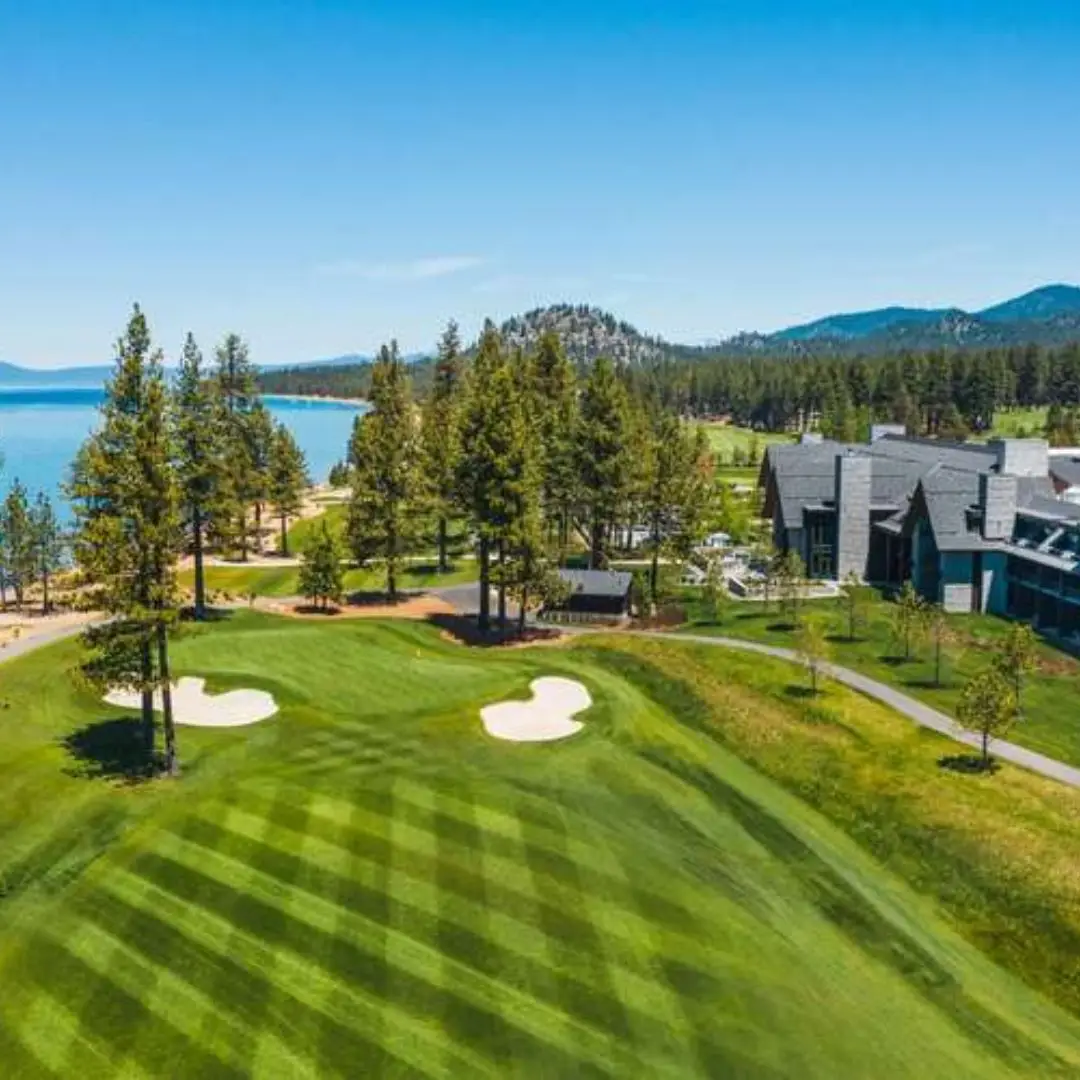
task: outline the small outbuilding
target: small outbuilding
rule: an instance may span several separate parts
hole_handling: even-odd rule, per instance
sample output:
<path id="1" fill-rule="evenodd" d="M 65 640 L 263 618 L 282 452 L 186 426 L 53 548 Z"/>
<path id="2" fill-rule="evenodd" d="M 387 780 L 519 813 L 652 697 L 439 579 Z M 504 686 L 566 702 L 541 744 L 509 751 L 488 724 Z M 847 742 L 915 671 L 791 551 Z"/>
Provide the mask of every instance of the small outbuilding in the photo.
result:
<path id="1" fill-rule="evenodd" d="M 622 616 L 629 614 L 632 574 L 623 571 L 560 569 L 558 575 L 569 589 L 567 598 L 562 604 L 555 606 L 555 610 L 597 615 Z"/>

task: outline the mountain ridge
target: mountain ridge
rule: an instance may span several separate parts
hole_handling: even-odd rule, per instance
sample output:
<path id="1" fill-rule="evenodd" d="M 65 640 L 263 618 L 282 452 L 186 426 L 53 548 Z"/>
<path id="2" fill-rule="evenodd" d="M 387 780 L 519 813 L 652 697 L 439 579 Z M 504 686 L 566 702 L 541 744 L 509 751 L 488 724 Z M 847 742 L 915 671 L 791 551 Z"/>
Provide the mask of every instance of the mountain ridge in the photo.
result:
<path id="1" fill-rule="evenodd" d="M 864 311 L 837 313 L 771 333 L 744 332 L 702 345 L 678 344 L 641 331 L 631 324 L 593 305 L 564 303 L 536 308 L 504 320 L 499 329 L 510 348 L 531 349 L 545 332 L 558 333 L 569 356 L 578 364 L 588 364 L 602 354 L 621 364 L 636 366 L 664 360 L 714 356 L 751 357 L 755 356 L 877 354 L 906 350 L 1006 347 L 1016 345 L 1058 346 L 1080 341 L 1080 287 L 1061 283 L 1046 285 L 972 313 L 956 307 L 916 308 L 897 305 Z M 83 366 L 42 371 L 0 361 L 0 388 L 100 386 L 112 371 L 111 365 Z M 354 368 L 370 364 L 372 357 L 365 354 L 349 354 L 312 361 L 260 367 L 261 374 L 329 368 Z M 431 354 L 412 354 L 406 360 L 417 360 Z"/>

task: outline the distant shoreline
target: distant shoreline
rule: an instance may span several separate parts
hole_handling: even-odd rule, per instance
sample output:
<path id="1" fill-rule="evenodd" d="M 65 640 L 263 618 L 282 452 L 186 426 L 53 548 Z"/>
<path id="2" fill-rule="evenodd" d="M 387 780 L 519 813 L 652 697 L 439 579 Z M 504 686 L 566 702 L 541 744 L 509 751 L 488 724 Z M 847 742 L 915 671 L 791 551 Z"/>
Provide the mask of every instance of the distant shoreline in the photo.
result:
<path id="1" fill-rule="evenodd" d="M 360 408 L 368 404 L 365 398 L 348 398 L 318 395 L 284 394 L 262 392 L 261 396 L 266 399 L 333 403 Z"/>

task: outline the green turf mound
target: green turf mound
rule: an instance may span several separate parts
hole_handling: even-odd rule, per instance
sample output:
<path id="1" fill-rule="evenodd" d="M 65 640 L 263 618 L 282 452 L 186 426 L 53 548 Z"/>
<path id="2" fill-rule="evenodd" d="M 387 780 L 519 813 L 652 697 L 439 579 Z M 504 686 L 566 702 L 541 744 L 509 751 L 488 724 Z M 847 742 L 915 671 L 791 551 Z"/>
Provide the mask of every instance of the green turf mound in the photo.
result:
<path id="1" fill-rule="evenodd" d="M 176 671 L 207 674 L 212 692 L 250 685 L 271 693 L 282 709 L 275 722 L 242 733 L 183 731 L 186 777 L 178 784 L 126 784 L 122 730 L 117 717 L 54 673 L 74 660 L 74 645 L 60 646 L 0 668 L 6 699 L 0 773 L 13 781 L 0 794 L 0 874 L 0 1060 L 4 1077 L 79 1076 L 782 1077 L 1046 1077 L 1080 1072 L 1080 1024 L 957 937 L 937 912 L 815 812 L 749 767 L 599 650 L 466 651 L 418 625 L 298 622 L 244 614 L 184 638 L 176 647 Z M 580 680 L 592 695 L 588 736 L 522 750 L 475 734 L 480 704 L 525 696 L 531 680 L 547 674 Z"/>

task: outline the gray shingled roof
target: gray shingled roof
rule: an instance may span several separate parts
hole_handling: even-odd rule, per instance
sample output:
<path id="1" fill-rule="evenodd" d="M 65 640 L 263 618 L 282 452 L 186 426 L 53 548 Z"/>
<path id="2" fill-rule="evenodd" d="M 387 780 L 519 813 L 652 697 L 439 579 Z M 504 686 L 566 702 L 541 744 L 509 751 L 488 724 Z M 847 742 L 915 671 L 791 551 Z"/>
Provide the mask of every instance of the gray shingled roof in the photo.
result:
<path id="1" fill-rule="evenodd" d="M 557 574 L 570 586 L 573 595 L 585 595 L 597 597 L 620 598 L 625 597 L 629 591 L 632 583 L 632 574 L 622 571 L 560 569 Z"/>
<path id="2" fill-rule="evenodd" d="M 1049 460 L 1049 470 L 1052 475 L 1070 487 L 1080 485 L 1080 458 L 1066 455 L 1052 455 Z"/>

